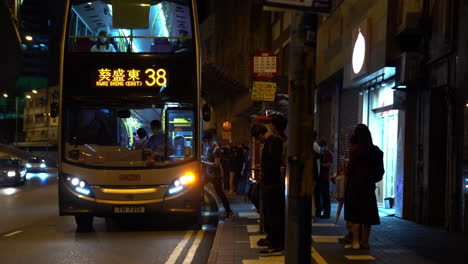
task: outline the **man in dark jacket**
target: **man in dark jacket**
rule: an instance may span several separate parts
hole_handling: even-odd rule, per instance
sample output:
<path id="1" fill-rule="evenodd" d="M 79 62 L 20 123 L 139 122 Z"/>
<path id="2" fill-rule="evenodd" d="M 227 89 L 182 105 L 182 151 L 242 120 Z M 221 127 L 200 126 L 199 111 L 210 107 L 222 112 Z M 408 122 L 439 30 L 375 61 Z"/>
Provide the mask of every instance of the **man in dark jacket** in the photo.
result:
<path id="1" fill-rule="evenodd" d="M 261 163 L 261 185 L 263 205 L 264 223 L 268 239 L 266 244 L 269 248 L 259 251 L 260 256 L 273 256 L 281 255 L 284 248 L 285 202 L 285 190 L 284 177 L 281 171 L 283 145 L 283 141 L 278 137 L 270 133 L 267 128 L 261 125 L 254 125 L 251 130 L 251 135 L 263 144 Z"/>

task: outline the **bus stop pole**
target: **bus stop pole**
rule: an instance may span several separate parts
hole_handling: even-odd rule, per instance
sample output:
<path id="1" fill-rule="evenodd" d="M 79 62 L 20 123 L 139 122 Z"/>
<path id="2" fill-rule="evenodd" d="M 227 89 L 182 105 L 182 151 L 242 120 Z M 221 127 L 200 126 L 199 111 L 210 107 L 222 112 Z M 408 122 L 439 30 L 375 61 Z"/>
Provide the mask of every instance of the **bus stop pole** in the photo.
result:
<path id="1" fill-rule="evenodd" d="M 294 12 L 292 16 L 290 51 L 289 105 L 289 120 L 288 161 L 286 208 L 285 256 L 285 264 L 307 264 L 311 263 L 312 209 L 313 182 L 315 168 L 313 146 L 313 89 L 306 85 L 306 59 L 304 48 L 305 39 L 304 12 Z"/>

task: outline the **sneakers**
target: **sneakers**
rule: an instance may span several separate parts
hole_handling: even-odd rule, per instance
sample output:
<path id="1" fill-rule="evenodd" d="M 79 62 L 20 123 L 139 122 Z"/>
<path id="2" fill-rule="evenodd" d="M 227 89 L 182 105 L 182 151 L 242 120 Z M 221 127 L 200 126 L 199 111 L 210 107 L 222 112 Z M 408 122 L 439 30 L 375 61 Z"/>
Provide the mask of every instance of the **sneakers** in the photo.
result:
<path id="1" fill-rule="evenodd" d="M 261 239 L 257 241 L 257 246 L 262 247 L 269 247 L 270 245 L 270 243 L 268 239 L 264 238 Z"/>
<path id="2" fill-rule="evenodd" d="M 259 255 L 263 257 L 272 256 L 281 256 L 283 255 L 283 251 L 281 249 L 275 248 L 269 248 L 271 247 L 264 249 L 260 251 L 259 250 Z"/>

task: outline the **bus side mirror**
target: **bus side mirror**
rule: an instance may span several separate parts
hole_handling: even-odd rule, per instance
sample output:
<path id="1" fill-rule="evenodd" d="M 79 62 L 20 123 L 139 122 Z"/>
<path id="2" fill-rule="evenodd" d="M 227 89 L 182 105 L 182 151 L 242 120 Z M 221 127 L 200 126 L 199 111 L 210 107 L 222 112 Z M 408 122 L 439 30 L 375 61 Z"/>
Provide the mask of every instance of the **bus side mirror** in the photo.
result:
<path id="1" fill-rule="evenodd" d="M 202 117 L 205 122 L 209 122 L 211 118 L 211 113 L 210 106 L 208 104 L 204 104 L 202 107 Z"/>
<path id="2" fill-rule="evenodd" d="M 50 109 L 50 117 L 55 118 L 58 116 L 58 109 L 59 107 L 57 102 L 53 102 L 52 104 L 51 102 Z"/>

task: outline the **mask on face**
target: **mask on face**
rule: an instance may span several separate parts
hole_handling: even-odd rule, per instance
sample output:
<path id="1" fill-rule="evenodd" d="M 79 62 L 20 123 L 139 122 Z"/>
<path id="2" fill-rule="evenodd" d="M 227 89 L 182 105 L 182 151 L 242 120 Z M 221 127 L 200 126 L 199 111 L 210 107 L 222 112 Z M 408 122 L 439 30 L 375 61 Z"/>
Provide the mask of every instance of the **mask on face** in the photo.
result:
<path id="1" fill-rule="evenodd" d="M 100 38 L 101 42 L 103 43 L 107 42 L 107 38 Z"/>

